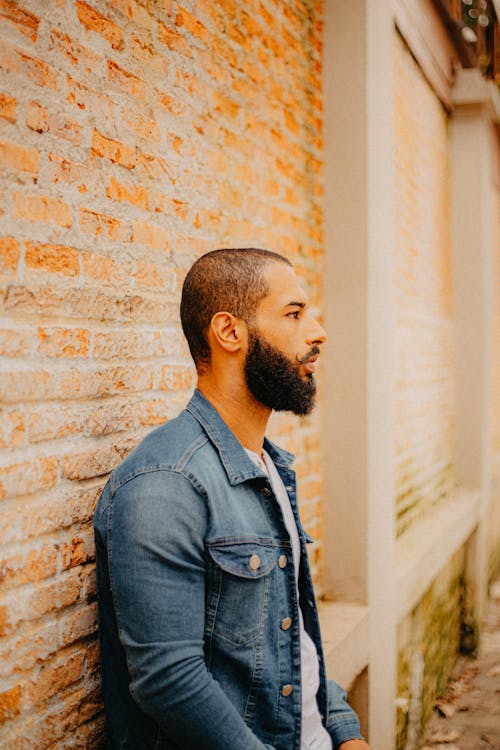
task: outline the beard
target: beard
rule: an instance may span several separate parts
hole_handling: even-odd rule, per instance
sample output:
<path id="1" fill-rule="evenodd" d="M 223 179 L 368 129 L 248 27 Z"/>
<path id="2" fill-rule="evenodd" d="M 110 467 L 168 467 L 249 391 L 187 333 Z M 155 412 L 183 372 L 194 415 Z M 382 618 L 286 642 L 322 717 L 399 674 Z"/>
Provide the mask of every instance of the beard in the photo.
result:
<path id="1" fill-rule="evenodd" d="M 275 411 L 288 411 L 300 416 L 304 416 L 310 413 L 315 405 L 316 383 L 312 374 L 308 374 L 305 379 L 300 373 L 301 361 L 294 362 L 290 360 L 277 348 L 265 339 L 254 329 L 249 331 L 249 346 L 245 363 L 245 374 L 247 386 L 255 399 L 262 404 Z"/>

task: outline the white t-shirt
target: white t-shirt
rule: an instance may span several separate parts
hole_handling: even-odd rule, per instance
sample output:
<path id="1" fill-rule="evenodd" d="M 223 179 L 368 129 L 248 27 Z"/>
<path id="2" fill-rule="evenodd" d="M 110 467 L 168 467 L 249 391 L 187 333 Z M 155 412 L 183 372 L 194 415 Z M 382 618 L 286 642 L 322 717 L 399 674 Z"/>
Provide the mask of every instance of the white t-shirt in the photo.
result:
<path id="1" fill-rule="evenodd" d="M 299 750 L 332 750 L 332 744 L 331 739 L 323 725 L 317 704 L 316 695 L 319 688 L 319 670 L 318 655 L 314 643 L 304 628 L 302 612 L 299 605 L 299 621 L 301 664 L 302 718 L 301 745 Z M 262 451 L 262 458 L 252 451 L 246 450 L 249 456 L 268 476 L 272 487 L 281 509 L 286 528 L 290 536 L 295 574 L 295 581 L 298 601 L 298 578 L 301 554 L 299 537 L 289 498 L 286 489 L 273 461 L 266 451 Z"/>

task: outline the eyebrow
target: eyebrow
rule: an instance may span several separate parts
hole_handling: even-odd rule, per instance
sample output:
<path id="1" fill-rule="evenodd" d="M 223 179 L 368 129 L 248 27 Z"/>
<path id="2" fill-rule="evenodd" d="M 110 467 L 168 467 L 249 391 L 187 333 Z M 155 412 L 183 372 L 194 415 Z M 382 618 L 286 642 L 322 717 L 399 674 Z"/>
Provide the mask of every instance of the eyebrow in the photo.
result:
<path id="1" fill-rule="evenodd" d="M 305 308 L 306 306 L 306 302 L 292 301 L 288 303 L 287 302 L 286 307 L 292 306 L 294 307 Z"/>

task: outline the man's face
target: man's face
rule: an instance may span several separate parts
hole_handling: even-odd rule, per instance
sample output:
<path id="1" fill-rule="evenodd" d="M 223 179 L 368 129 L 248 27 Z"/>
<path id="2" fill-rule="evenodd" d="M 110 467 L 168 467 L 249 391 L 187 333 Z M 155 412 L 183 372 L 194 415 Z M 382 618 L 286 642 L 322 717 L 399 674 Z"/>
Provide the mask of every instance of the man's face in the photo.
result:
<path id="1" fill-rule="evenodd" d="M 270 292 L 260 303 L 256 311 L 255 320 L 249 327 L 248 347 L 245 364 L 245 375 L 248 388 L 256 400 L 271 409 L 278 411 L 290 411 L 298 415 L 307 415 L 312 409 L 315 401 L 316 385 L 314 374 L 321 344 L 326 340 L 326 333 L 309 312 L 306 297 L 293 270 L 284 263 L 273 263 L 268 265 L 264 273 Z"/>

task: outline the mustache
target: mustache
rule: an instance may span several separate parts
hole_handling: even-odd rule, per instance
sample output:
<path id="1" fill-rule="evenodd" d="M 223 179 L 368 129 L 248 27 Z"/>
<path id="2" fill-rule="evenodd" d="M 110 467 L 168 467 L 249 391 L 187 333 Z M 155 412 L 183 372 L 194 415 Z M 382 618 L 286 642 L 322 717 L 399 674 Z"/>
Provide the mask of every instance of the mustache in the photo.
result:
<path id="1" fill-rule="evenodd" d="M 320 351 L 319 347 L 315 346 L 314 346 L 302 357 L 298 357 L 298 355 L 296 355 L 296 359 L 298 363 L 303 364 L 304 364 L 313 357 L 319 355 Z"/>

